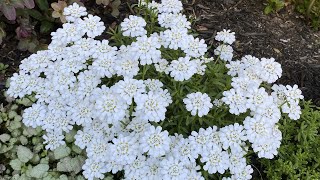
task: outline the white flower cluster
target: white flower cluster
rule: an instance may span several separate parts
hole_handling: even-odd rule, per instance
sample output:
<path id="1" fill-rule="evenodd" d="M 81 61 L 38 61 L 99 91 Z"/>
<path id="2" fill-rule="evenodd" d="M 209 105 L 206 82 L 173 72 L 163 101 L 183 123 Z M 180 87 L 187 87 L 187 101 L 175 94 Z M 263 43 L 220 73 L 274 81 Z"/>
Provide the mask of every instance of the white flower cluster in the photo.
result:
<path id="1" fill-rule="evenodd" d="M 82 127 L 75 136 L 75 144 L 86 150 L 88 158 L 83 166 L 83 174 L 88 179 L 103 178 L 106 172 L 116 173 L 124 170 L 124 179 L 203 179 L 200 169 L 207 170 L 210 174 L 217 173 L 224 174 L 228 169 L 232 175 L 231 179 L 251 179 L 252 167 L 246 164 L 247 140 L 253 144 L 253 149 L 261 157 L 271 158 L 275 155 L 280 144 L 281 134 L 276 125 L 281 115 L 279 107 L 293 119 L 298 119 L 300 108 L 298 103 L 303 97 L 297 86 L 273 86 L 271 95 L 263 88 L 259 88 L 262 82 L 273 83 L 281 74 L 281 66 L 272 59 L 258 59 L 247 55 L 240 61 L 232 61 L 232 47 L 228 45 L 220 45 L 215 52 L 222 59 L 230 62 L 227 66 L 232 77 L 232 89 L 223 93 L 224 97 L 211 103 L 211 98 L 205 93 L 197 92 L 189 94 L 183 101 L 191 114 L 201 117 L 208 114 L 213 105 L 222 106 L 222 102 L 230 106 L 230 113 L 237 114 L 251 110 L 251 116 L 246 118 L 243 125 L 236 123 L 219 129 L 215 126 L 204 129 L 200 128 L 198 132 L 192 131 L 188 138 L 177 134 L 171 135 L 159 126 L 155 127 L 152 124 L 166 120 L 167 107 L 173 102 L 169 91 L 163 83 L 156 79 L 139 80 L 134 78 L 140 72 L 140 66 L 153 64 L 158 72 L 168 74 L 176 81 L 188 80 L 195 74 L 204 75 L 206 68 L 205 63 L 211 62 L 214 58 L 204 58 L 207 48 L 206 42 L 187 34 L 191 24 L 181 12 L 183 4 L 178 0 L 162 0 L 162 2 L 140 3 L 158 13 L 158 22 L 165 31 L 147 36 L 146 23 L 143 18 L 136 16 L 129 16 L 121 25 L 123 35 L 135 39 L 131 45 L 123 45 L 119 48 L 110 46 L 107 40 L 95 40 L 94 38 L 102 34 L 105 28 L 99 17 L 88 15 L 85 8 L 75 4 L 65 8 L 64 14 L 68 22 L 52 34 L 52 41 L 47 50 L 38 52 L 23 60 L 20 66 L 20 72 L 13 75 L 7 94 L 16 98 L 21 98 L 27 95 L 35 95 L 37 102 L 23 112 L 23 121 L 26 126 L 35 127 L 40 126 L 48 133 L 44 136 L 46 148 L 52 150 L 64 144 L 64 134 L 72 130 L 75 124 Z M 177 59 L 165 59 L 159 48 L 184 51 L 185 56 Z M 231 45 L 234 40 L 234 33 L 223 31 L 215 38 Z M 109 87 L 104 80 L 116 76 L 123 78 Z M 204 167 L 196 164 L 200 160 Z"/>
<path id="2" fill-rule="evenodd" d="M 250 55 L 246 55 L 240 60 L 230 62 L 225 66 L 229 69 L 228 74 L 232 76 L 232 89 L 223 92 L 223 96 L 222 101 L 230 107 L 229 112 L 236 115 L 250 111 L 250 115 L 244 121 L 244 128 L 245 128 L 248 140 L 252 143 L 253 150 L 259 154 L 257 156 L 271 159 L 278 153 L 277 150 L 280 147 L 282 135 L 276 124 L 281 119 L 281 109 L 283 113 L 288 113 L 289 118 L 296 120 L 300 118 L 301 111 L 299 104 L 299 100 L 304 98 L 301 93 L 296 84 L 292 87 L 288 85 L 286 86 L 274 84 L 272 87 L 273 93 L 260 86 L 271 84 L 274 83 L 277 79 L 281 77 L 282 72 L 281 65 L 272 58 L 268 59 L 264 58 L 259 59 Z"/>

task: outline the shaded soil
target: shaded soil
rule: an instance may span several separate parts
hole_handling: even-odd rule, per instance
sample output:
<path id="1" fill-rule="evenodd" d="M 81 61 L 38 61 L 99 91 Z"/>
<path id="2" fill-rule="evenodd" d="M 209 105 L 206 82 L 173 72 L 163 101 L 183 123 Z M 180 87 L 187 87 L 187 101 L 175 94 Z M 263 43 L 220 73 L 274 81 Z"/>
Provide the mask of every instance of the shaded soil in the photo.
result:
<path id="1" fill-rule="evenodd" d="M 236 58 L 241 58 L 241 56 L 249 54 L 258 57 L 273 57 L 282 65 L 283 71 L 283 76 L 277 83 L 290 84 L 298 84 L 302 90 L 306 99 L 312 99 L 320 106 L 320 32 L 313 31 L 308 25 L 306 20 L 301 16 L 295 12 L 293 6 L 289 6 L 282 10 L 276 14 L 266 15 L 263 13 L 264 7 L 264 0 L 220 0 L 212 1 L 204 0 L 194 1 L 194 4 L 186 4 L 188 13 L 197 17 L 195 27 L 201 36 L 210 44 L 214 44 L 214 35 L 223 29 L 230 29 L 235 32 L 237 40 L 234 46 L 236 54 Z"/>
<path id="2" fill-rule="evenodd" d="M 277 82 L 285 84 L 298 84 L 302 90 L 306 99 L 312 99 L 320 106 L 320 32 L 314 32 L 308 25 L 302 16 L 294 12 L 294 7 L 290 6 L 287 7 L 276 14 L 266 15 L 263 14 L 264 4 L 264 0 L 217 0 L 213 1 L 203 0 L 189 0 L 185 5 L 186 13 L 196 18 L 194 27 L 202 38 L 215 47 L 214 35 L 223 29 L 230 29 L 236 33 L 237 40 L 234 46 L 236 58 L 240 58 L 244 55 L 250 54 L 260 58 L 263 57 L 274 57 L 283 66 L 283 77 Z M 0 62 L 9 65 L 9 69 L 5 75 L 0 74 L 0 88 L 2 89 L 6 79 L 18 70 L 18 66 L 21 60 L 30 55 L 30 53 L 17 50 L 18 41 L 14 37 L 14 29 L 7 31 L 8 36 L 0 46 Z M 114 18 L 102 8 L 91 3 L 87 4 L 91 13 L 100 15 L 107 26 L 112 24 L 119 23 L 127 14 L 132 14 L 127 7 L 127 1 L 123 0 L 120 9 L 120 19 Z"/>

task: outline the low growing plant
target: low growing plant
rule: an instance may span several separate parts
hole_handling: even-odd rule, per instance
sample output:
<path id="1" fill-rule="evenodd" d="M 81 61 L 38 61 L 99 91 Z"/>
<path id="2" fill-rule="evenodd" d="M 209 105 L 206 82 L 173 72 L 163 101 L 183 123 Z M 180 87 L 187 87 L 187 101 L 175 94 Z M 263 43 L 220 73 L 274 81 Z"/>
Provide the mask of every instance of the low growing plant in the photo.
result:
<path id="1" fill-rule="evenodd" d="M 12 21 L 16 19 L 17 15 L 16 9 L 22 9 L 26 8 L 31 9 L 35 7 L 35 3 L 34 0 L 0 0 L 0 10 L 7 19 Z"/>
<path id="2" fill-rule="evenodd" d="M 302 110 L 301 119 L 298 121 L 292 121 L 287 117 L 283 117 L 280 124 L 279 123 L 279 128 L 283 135 L 282 144 L 279 149 L 279 155 L 275 158 L 271 160 L 262 159 L 261 162 L 264 165 L 266 174 L 269 179 L 320 179 L 320 150 L 319 146 L 320 142 L 320 108 L 315 106 L 310 102 L 303 102 L 302 106 Z"/>
<path id="3" fill-rule="evenodd" d="M 302 14 L 306 16 L 306 18 L 310 20 L 311 22 L 312 27 L 313 27 L 316 29 L 318 29 L 320 25 L 320 1 L 316 0 L 291 0 L 287 1 L 281 0 L 267 0 L 267 5 L 264 10 L 265 14 L 268 14 L 272 12 L 276 12 L 282 9 L 287 5 L 291 4 L 294 5 L 296 10 Z"/>
<path id="4" fill-rule="evenodd" d="M 47 132 L 43 136 L 46 149 L 54 151 L 62 146 L 68 146 L 66 134 L 76 129 L 75 144 L 86 152 L 87 158 L 82 168 L 84 177 L 88 179 L 103 178 L 106 173 L 112 173 L 116 178 L 137 179 L 251 179 L 253 170 L 250 164 L 248 154 L 257 153 L 259 158 L 273 159 L 281 145 L 282 134 L 277 124 L 283 114 L 287 115 L 290 119 L 299 120 L 301 112 L 299 102 L 303 97 L 297 85 L 288 86 L 272 84 L 282 75 L 281 65 L 272 58 L 257 58 L 248 54 L 239 60 L 233 60 L 233 49 L 231 45 L 235 40 L 235 34 L 229 30 L 224 30 L 218 33 L 215 38 L 222 43 L 214 51 L 215 57 L 209 57 L 207 53 L 208 48 L 204 40 L 194 37 L 188 33 L 191 29 L 190 23 L 182 13 L 183 7 L 179 0 L 164 0 L 160 3 L 143 1 L 136 6 L 138 15 L 131 15 L 122 22 L 119 27 L 108 32 L 111 36 L 110 41 L 94 39 L 105 31 L 105 27 L 100 17 L 87 14 L 86 9 L 75 4 L 64 9 L 67 22 L 63 27 L 52 33 L 52 40 L 47 50 L 37 52 L 21 62 L 20 69 L 9 81 L 10 85 L 7 94 L 15 98 L 33 97 L 37 100 L 32 106 L 24 110 L 22 121 L 26 127 L 41 128 Z"/>
<path id="5" fill-rule="evenodd" d="M 32 106 L 34 99 L 31 97 L 27 97 L 17 101 L 13 101 L 9 100 L 9 103 L 5 106 L 1 105 L 0 112 L 0 125 L 1 123 L 0 132 L 0 177 L 6 179 L 20 180 L 23 179 L 42 179 L 46 180 L 55 179 L 63 179 L 67 180 L 71 177 L 78 180 L 85 179 L 80 173 L 85 160 L 85 152 L 75 145 L 74 144 L 74 135 L 77 131 L 75 129 L 66 134 L 66 145 L 61 146 L 54 151 L 47 151 L 44 146 L 42 137 L 45 132 L 40 128 L 26 127 L 22 122 L 21 109 Z"/>
<path id="6" fill-rule="evenodd" d="M 54 2 L 47 0 L 0 0 L 0 11 L 3 10 L 4 17 L 0 15 L 0 44 L 1 44 L 6 35 L 6 29 L 15 28 L 16 38 L 19 42 L 17 48 L 22 51 L 35 52 L 39 50 L 47 49 L 46 40 L 38 36 L 47 35 L 53 30 L 60 26 L 61 24 L 66 22 L 65 17 L 63 13 L 63 9 L 67 6 L 75 2 L 84 7 L 84 4 L 79 0 L 58 0 Z M 120 14 L 118 8 L 121 2 L 120 0 L 112 0 L 106 5 L 107 0 L 99 3 L 104 3 L 106 11 L 116 17 Z M 4 19 L 5 16 L 8 20 Z M 28 8 L 23 8 L 26 6 Z M 7 22 L 6 24 L 3 22 Z"/>

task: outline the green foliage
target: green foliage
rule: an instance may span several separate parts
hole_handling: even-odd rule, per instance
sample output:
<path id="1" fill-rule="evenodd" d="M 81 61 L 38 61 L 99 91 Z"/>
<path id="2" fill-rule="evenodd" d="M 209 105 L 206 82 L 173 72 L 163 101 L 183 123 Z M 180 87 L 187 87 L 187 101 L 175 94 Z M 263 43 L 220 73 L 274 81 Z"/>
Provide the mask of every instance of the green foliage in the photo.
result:
<path id="1" fill-rule="evenodd" d="M 282 0 L 267 0 L 268 2 L 267 6 L 265 7 L 264 12 L 266 14 L 268 14 L 272 12 L 276 12 L 283 8 L 284 6 L 284 1 Z"/>
<path id="2" fill-rule="evenodd" d="M 272 12 L 276 12 L 284 8 L 286 4 L 293 4 L 298 12 L 299 12 L 307 17 L 311 22 L 311 26 L 317 30 L 320 26 L 320 1 L 318 0 L 288 0 L 284 2 L 284 0 L 267 0 L 267 5 L 264 10 L 264 14 L 268 14 Z"/>
<path id="3" fill-rule="evenodd" d="M 67 134 L 68 140 L 66 145 L 60 147 L 53 152 L 49 152 L 44 148 L 42 136 L 45 132 L 39 128 L 32 128 L 24 126 L 22 122 L 21 111 L 26 107 L 30 106 L 35 99 L 32 97 L 27 97 L 18 102 L 10 103 L 3 107 L 3 105 L 0 106 L 0 177 L 6 179 L 45 179 L 49 180 L 64 179 L 81 180 L 85 178 L 82 175 L 82 166 L 85 160 L 85 152 L 73 143 L 76 129 Z M 106 179 L 113 179 L 109 176 L 106 176 Z"/>
<path id="4" fill-rule="evenodd" d="M 283 117 L 279 124 L 279 128 L 283 134 L 283 138 L 281 146 L 279 150 L 279 154 L 276 159 L 268 160 L 264 159 L 260 160 L 265 168 L 265 172 L 269 179 L 320 179 L 320 118 L 320 108 L 313 106 L 311 102 L 304 102 L 302 108 L 302 112 L 301 119 L 294 121 L 286 117 Z"/>
<path id="5" fill-rule="evenodd" d="M 294 2 L 296 5 L 296 9 L 301 13 L 305 15 L 311 20 L 311 24 L 315 29 L 319 29 L 320 25 L 320 1 L 318 0 L 294 0 Z"/>
<path id="6" fill-rule="evenodd" d="M 0 73 L 3 74 L 6 72 L 7 68 L 10 66 L 2 63 L 0 63 Z M 0 30 L 1 31 L 1 29 Z M 1 34 L 1 32 L 0 33 Z M 0 35 L 0 36 L 2 36 Z M 1 37 L 0 38 L 1 39 Z"/>

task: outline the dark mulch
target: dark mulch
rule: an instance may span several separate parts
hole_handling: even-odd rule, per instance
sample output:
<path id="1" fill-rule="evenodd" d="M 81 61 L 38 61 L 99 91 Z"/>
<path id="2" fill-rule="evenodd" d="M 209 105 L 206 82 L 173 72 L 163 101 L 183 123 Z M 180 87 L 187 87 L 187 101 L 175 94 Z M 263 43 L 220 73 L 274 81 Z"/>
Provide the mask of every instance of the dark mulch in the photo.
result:
<path id="1" fill-rule="evenodd" d="M 210 43 L 214 44 L 214 34 L 223 29 L 230 29 L 235 32 L 237 40 L 234 46 L 236 53 L 236 59 L 244 55 L 249 54 L 259 57 L 273 57 L 283 66 L 283 76 L 277 83 L 290 84 L 298 84 L 302 90 L 306 99 L 312 99 L 320 105 L 320 32 L 313 31 L 308 25 L 305 19 L 294 11 L 294 7 L 290 6 L 276 14 L 266 15 L 263 13 L 264 5 L 264 0 L 217 0 L 213 1 L 203 0 L 199 0 L 191 4 L 186 5 L 188 13 L 197 17 L 197 21 L 194 25 L 202 37 Z"/>
<path id="2" fill-rule="evenodd" d="M 210 44 L 214 44 L 214 36 L 216 32 L 225 28 L 236 32 L 237 40 L 234 46 L 236 54 L 236 58 L 240 58 L 243 55 L 250 54 L 259 57 L 273 57 L 282 64 L 283 70 L 283 75 L 279 82 L 285 84 L 298 84 L 307 100 L 312 99 L 320 105 L 320 32 L 315 32 L 308 26 L 307 22 L 298 14 L 293 11 L 294 7 L 290 6 L 276 14 L 266 15 L 263 14 L 264 4 L 264 0 L 197 0 L 193 1 L 189 0 L 185 4 L 186 14 L 195 16 L 197 20 L 194 26 L 200 37 L 204 38 Z M 5 76 L 0 74 L 0 87 L 7 77 L 11 76 L 16 71 L 21 60 L 30 55 L 28 52 L 22 52 L 16 49 L 18 42 L 14 37 L 14 29 L 10 29 L 9 35 L 0 46 L 0 62 L 9 65 L 9 69 Z M 131 13 L 127 5 L 130 0 L 123 0 L 120 10 L 121 12 L 119 19 L 114 18 L 100 7 L 93 4 L 88 4 L 91 13 L 98 14 L 107 25 L 118 23 L 126 16 Z"/>

